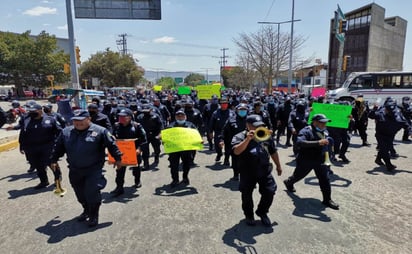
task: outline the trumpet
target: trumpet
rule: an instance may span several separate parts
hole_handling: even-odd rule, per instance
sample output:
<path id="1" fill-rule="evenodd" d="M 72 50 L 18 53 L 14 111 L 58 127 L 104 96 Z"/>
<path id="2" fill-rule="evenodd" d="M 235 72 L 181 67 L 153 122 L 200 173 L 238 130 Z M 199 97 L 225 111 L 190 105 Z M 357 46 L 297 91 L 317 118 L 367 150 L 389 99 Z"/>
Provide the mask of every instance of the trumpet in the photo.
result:
<path id="1" fill-rule="evenodd" d="M 256 129 L 254 133 L 254 139 L 258 142 L 263 142 L 268 140 L 271 136 L 271 131 L 267 128 L 262 126 L 257 128 Z"/>
<path id="2" fill-rule="evenodd" d="M 53 191 L 55 195 L 62 197 L 66 194 L 67 191 L 66 190 L 62 188 L 61 183 L 62 180 L 60 166 L 59 168 L 58 164 L 54 172 L 55 180 L 55 187 L 54 191 Z"/>

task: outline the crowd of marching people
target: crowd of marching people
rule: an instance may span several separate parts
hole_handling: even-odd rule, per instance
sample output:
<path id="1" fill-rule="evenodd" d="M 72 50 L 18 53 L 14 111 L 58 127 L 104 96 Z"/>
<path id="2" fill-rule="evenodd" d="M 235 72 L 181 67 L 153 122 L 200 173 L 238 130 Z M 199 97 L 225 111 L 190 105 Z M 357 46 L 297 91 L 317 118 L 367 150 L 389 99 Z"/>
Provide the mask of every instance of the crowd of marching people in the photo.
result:
<path id="1" fill-rule="evenodd" d="M 277 187 L 272 174 L 273 162 L 278 175 L 282 175 L 282 168 L 277 151 L 279 147 L 290 148 L 296 159 L 296 167 L 292 175 L 283 182 L 289 192 L 296 192 L 294 185 L 313 169 L 319 181 L 324 205 L 333 209 L 339 209 L 339 205 L 331 199 L 330 163 L 351 163 L 347 155 L 353 133 L 357 133 L 362 141 L 362 146 L 371 146 L 366 132 L 369 119 L 375 121 L 375 136 L 378 145 L 375 163 L 391 171 L 397 167 L 390 160 L 398 155 L 393 147 L 394 138 L 398 131 L 403 130 L 402 142 L 408 143 L 412 130 L 411 125 L 412 111 L 411 98 L 405 97 L 398 103 L 389 96 L 381 106 L 365 101 L 361 95 L 353 102 L 329 102 L 323 97 L 314 98 L 299 94 L 290 94 L 279 92 L 264 94 L 226 90 L 220 95 L 214 95 L 209 99 L 199 99 L 195 91 L 190 94 L 180 95 L 173 91 L 150 91 L 126 92 L 117 96 L 108 95 L 105 99 L 94 97 L 86 109 L 78 109 L 68 114 L 67 109 L 54 111 L 52 104 L 39 105 L 36 101 L 28 101 L 23 109 L 18 101 L 12 106 L 23 112 L 17 125 L 6 128 L 20 131 L 20 150 L 30 164 L 29 172 L 36 171 L 40 181 L 35 189 L 46 188 L 49 184 L 46 168 L 50 166 L 54 171 L 58 166 L 58 160 L 66 153 L 69 170 L 69 179 L 78 200 L 84 210 L 78 218 L 79 222 L 88 220 L 90 226 L 97 226 L 101 196 L 100 191 L 106 184 L 102 169 L 106 159 L 105 147 L 116 162 L 116 188 L 111 192 L 113 197 L 122 196 L 126 167 L 122 162 L 122 154 L 116 144 L 116 139 L 134 139 L 138 164 L 131 167 L 136 189 L 142 187 L 141 172 L 158 166 L 161 153 L 162 138 L 161 133 L 164 129 L 178 127 L 196 129 L 204 139 L 206 148 L 216 154 L 213 160 L 233 169 L 232 181 L 238 181 L 246 223 L 251 226 L 255 224 L 252 193 L 258 183 L 261 199 L 255 212 L 265 226 L 270 226 L 271 222 L 267 215 Z M 189 185 L 189 171 L 195 162 L 196 150 L 172 152 L 168 156 L 171 178 L 170 188 L 180 185 Z M 327 127 L 328 117 L 323 114 L 310 115 L 312 103 L 335 103 L 352 106 L 348 128 Z M 179 176 L 180 161 L 182 162 L 183 176 L 181 182 Z M 73 102 L 68 98 L 67 103 Z"/>

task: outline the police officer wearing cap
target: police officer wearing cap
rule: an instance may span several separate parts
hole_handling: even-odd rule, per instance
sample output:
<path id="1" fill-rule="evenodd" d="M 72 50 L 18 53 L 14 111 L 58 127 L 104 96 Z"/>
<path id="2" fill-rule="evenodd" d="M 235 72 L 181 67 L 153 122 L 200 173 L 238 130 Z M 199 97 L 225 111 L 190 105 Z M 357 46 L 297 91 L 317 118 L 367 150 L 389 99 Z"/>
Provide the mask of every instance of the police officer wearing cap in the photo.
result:
<path id="1" fill-rule="evenodd" d="M 61 133 L 57 139 L 51 157 L 51 167 L 54 171 L 57 167 L 57 160 L 65 154 L 69 170 L 69 179 L 78 201 L 83 206 L 83 213 L 76 219 L 79 221 L 84 221 L 88 219 L 88 223 L 90 227 L 94 227 L 98 224 L 99 210 L 102 199 L 100 190 L 104 188 L 106 184 L 106 180 L 103 175 L 103 168 L 105 161 L 105 147 L 115 160 L 115 166 L 121 168 L 121 153 L 116 144 L 113 135 L 105 128 L 92 123 L 90 119 L 90 113 L 86 110 L 76 110 L 72 119 L 73 125 L 65 128 Z"/>
<path id="2" fill-rule="evenodd" d="M 31 169 L 36 169 L 40 182 L 37 186 L 33 187 L 36 189 L 40 189 L 48 186 L 49 184 L 46 170 L 50 162 L 49 158 L 53 147 L 54 141 L 61 131 L 61 129 L 54 118 L 46 115 L 43 113 L 42 106 L 38 104 L 33 104 L 27 109 L 28 115 L 21 124 L 21 130 L 19 134 L 20 152 L 26 155 L 26 157 L 29 162 Z"/>
<path id="3" fill-rule="evenodd" d="M 220 102 L 220 106 L 212 115 L 209 124 L 209 138 L 213 138 L 213 141 L 215 145 L 215 150 L 217 154 L 215 160 L 216 162 L 220 161 L 223 154 L 222 149 L 219 145 L 219 137 L 221 134 L 224 125 L 229 118 L 235 114 L 227 107 L 229 106 L 228 101 L 226 98 L 221 98 L 219 104 Z M 226 146 L 225 151 L 225 161 L 228 161 L 231 152 Z"/>
<path id="4" fill-rule="evenodd" d="M 237 156 L 233 154 L 232 146 L 231 143 L 234 136 L 239 133 L 246 129 L 246 118 L 248 114 L 248 104 L 241 103 L 236 106 L 236 115 L 229 118 L 225 124 L 222 133 L 220 137 L 220 141 L 219 145 L 224 146 L 230 148 L 232 160 L 233 178 L 230 179 L 234 181 L 239 181 L 239 169 L 238 160 Z M 228 160 L 226 164 L 223 165 L 230 165 Z"/>
<path id="5" fill-rule="evenodd" d="M 148 104 L 143 104 L 141 109 L 142 113 L 138 115 L 136 121 L 142 125 L 146 133 L 147 143 L 142 144 L 142 150 L 143 154 L 142 155 L 144 166 L 144 170 L 149 170 L 149 161 L 150 153 L 149 144 L 151 144 L 153 148 L 154 152 L 154 163 L 156 166 L 159 162 L 160 150 L 161 141 L 160 143 L 159 136 L 161 131 L 164 127 L 160 116 L 152 112 L 152 107 Z"/>
<path id="6" fill-rule="evenodd" d="M 190 184 L 188 176 L 191 164 L 193 160 L 193 151 L 182 151 L 178 152 L 169 153 L 169 157 L 168 159 L 170 163 L 172 181 L 169 187 L 173 188 L 181 184 L 188 185 Z M 170 124 L 167 128 L 179 127 L 197 129 L 195 125 L 189 121 L 188 122 L 184 110 L 180 110 L 175 113 L 175 121 Z M 183 172 L 183 177 L 182 182 L 179 182 L 179 163 L 180 159 L 182 160 Z"/>
<path id="7" fill-rule="evenodd" d="M 303 99 L 299 99 L 296 104 L 296 106 L 291 112 L 289 116 L 288 124 L 288 128 L 290 129 L 292 133 L 293 151 L 295 156 L 297 155 L 298 151 L 298 149 L 296 143 L 298 134 L 300 131 L 302 129 L 308 125 L 307 123 L 309 116 L 309 111 L 307 107 L 306 101 Z"/>
<path id="8" fill-rule="evenodd" d="M 296 160 L 296 167 L 293 173 L 284 183 L 289 192 L 295 192 L 294 184 L 307 176 L 313 168 L 318 179 L 321 191 L 323 195 L 323 204 L 328 207 L 338 210 L 340 206 L 331 199 L 331 186 L 329 178 L 329 166 L 325 165 L 325 146 L 329 146 L 329 141 L 327 138 L 327 134 L 326 123 L 332 121 L 328 119 L 322 114 L 317 114 L 312 117 L 312 123 L 301 130 L 298 135 L 296 143 L 299 150 Z"/>
<path id="9" fill-rule="evenodd" d="M 286 140 L 285 145 L 288 146 L 292 146 L 290 142 L 290 141 L 292 134 L 290 128 L 287 128 L 290 113 L 293 109 L 293 107 L 290 96 L 286 96 L 284 103 L 283 103 L 278 107 L 276 117 L 278 122 L 277 123 L 277 131 L 278 129 L 276 140 L 277 144 L 279 144 L 280 138 L 280 136 L 284 133 L 286 128 Z"/>
<path id="10" fill-rule="evenodd" d="M 59 113 L 53 111 L 53 107 L 51 103 L 46 103 L 48 104 L 43 105 L 43 112 L 49 116 L 53 117 L 62 129 L 66 127 L 66 121 L 63 116 Z"/>
<path id="11" fill-rule="evenodd" d="M 253 198 L 253 191 L 256 185 L 259 184 L 259 190 L 261 198 L 257 208 L 256 213 L 261 219 L 262 223 L 266 226 L 271 226 L 271 222 L 267 214 L 272 203 L 277 186 L 271 173 L 273 165 L 269 162 L 271 157 L 276 166 L 277 175 L 281 175 L 282 171 L 280 162 L 275 143 L 271 135 L 268 140 L 260 142 L 255 140 L 255 131 L 257 127 L 265 126 L 261 116 L 257 115 L 249 115 L 246 119 L 246 130 L 235 135 L 232 140 L 233 153 L 237 156 L 240 174 L 239 189 L 241 193 L 242 204 L 242 208 L 245 216 L 245 220 L 248 225 L 255 225 L 253 209 L 254 205 Z"/>
<path id="12" fill-rule="evenodd" d="M 138 161 L 139 165 L 131 167 L 130 168 L 134 177 L 135 188 L 139 188 L 142 186 L 141 181 L 141 170 L 140 166 L 141 160 L 141 146 L 147 142 L 145 130 L 141 124 L 133 121 L 133 112 L 129 109 L 122 109 L 118 114 L 118 120 L 119 122 L 114 125 L 113 135 L 118 139 L 135 139 L 136 154 Z M 124 192 L 124 187 L 123 189 L 125 178 L 126 166 L 123 166 L 116 170 L 116 188 L 110 193 L 115 197 L 122 195 Z"/>
<path id="13" fill-rule="evenodd" d="M 211 132 L 209 128 L 209 123 L 212 117 L 212 114 L 219 108 L 218 99 L 216 95 L 213 95 L 210 101 L 204 107 L 202 111 L 203 118 L 204 122 L 205 130 L 208 142 L 209 147 L 209 151 L 214 151 L 213 135 L 210 135 Z"/>
<path id="14" fill-rule="evenodd" d="M 378 153 L 376 158 L 375 163 L 379 165 L 385 165 L 388 171 L 393 171 L 397 166 L 392 164 L 390 158 L 390 151 L 393 147 L 393 143 L 396 133 L 403 128 L 408 128 L 408 134 L 412 136 L 412 129 L 406 120 L 401 114 L 397 107 L 396 102 L 391 100 L 387 100 L 384 105 L 383 109 L 379 111 L 378 105 L 375 104 L 368 117 L 375 120 L 375 136 L 378 143 Z"/>
<path id="15" fill-rule="evenodd" d="M 110 133 L 112 133 L 112 125 L 108 116 L 100 112 L 97 104 L 96 104 L 93 103 L 88 105 L 88 111 L 90 115 L 92 123 L 96 124 L 109 130 Z"/>

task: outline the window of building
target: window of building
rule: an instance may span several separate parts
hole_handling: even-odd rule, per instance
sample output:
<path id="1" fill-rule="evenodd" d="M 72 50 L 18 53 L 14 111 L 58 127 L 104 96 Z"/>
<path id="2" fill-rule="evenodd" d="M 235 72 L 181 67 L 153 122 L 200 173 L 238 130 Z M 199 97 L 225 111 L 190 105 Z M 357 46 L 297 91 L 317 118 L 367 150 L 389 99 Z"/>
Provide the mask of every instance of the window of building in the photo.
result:
<path id="1" fill-rule="evenodd" d="M 403 86 L 407 88 L 412 88 L 412 75 L 404 75 L 403 78 Z"/>

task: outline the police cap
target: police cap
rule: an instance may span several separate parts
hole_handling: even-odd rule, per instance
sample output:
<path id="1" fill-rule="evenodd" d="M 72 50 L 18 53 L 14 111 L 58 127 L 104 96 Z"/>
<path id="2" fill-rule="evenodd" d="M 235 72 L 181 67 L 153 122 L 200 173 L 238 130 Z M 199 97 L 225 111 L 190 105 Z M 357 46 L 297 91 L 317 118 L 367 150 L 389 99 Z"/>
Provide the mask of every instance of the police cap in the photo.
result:
<path id="1" fill-rule="evenodd" d="M 316 121 L 324 123 L 331 122 L 331 120 L 327 118 L 326 117 L 324 114 L 317 114 L 312 117 L 312 121 Z"/>
<path id="2" fill-rule="evenodd" d="M 263 121 L 261 116 L 256 114 L 252 114 L 252 115 L 247 116 L 246 121 L 247 123 L 251 124 L 255 127 L 257 127 L 265 125 Z"/>
<path id="3" fill-rule="evenodd" d="M 72 113 L 74 113 L 74 116 L 70 119 L 74 120 L 78 120 L 80 121 L 85 119 L 90 116 L 89 112 L 87 110 L 79 109 L 80 110 L 76 110 Z"/>

